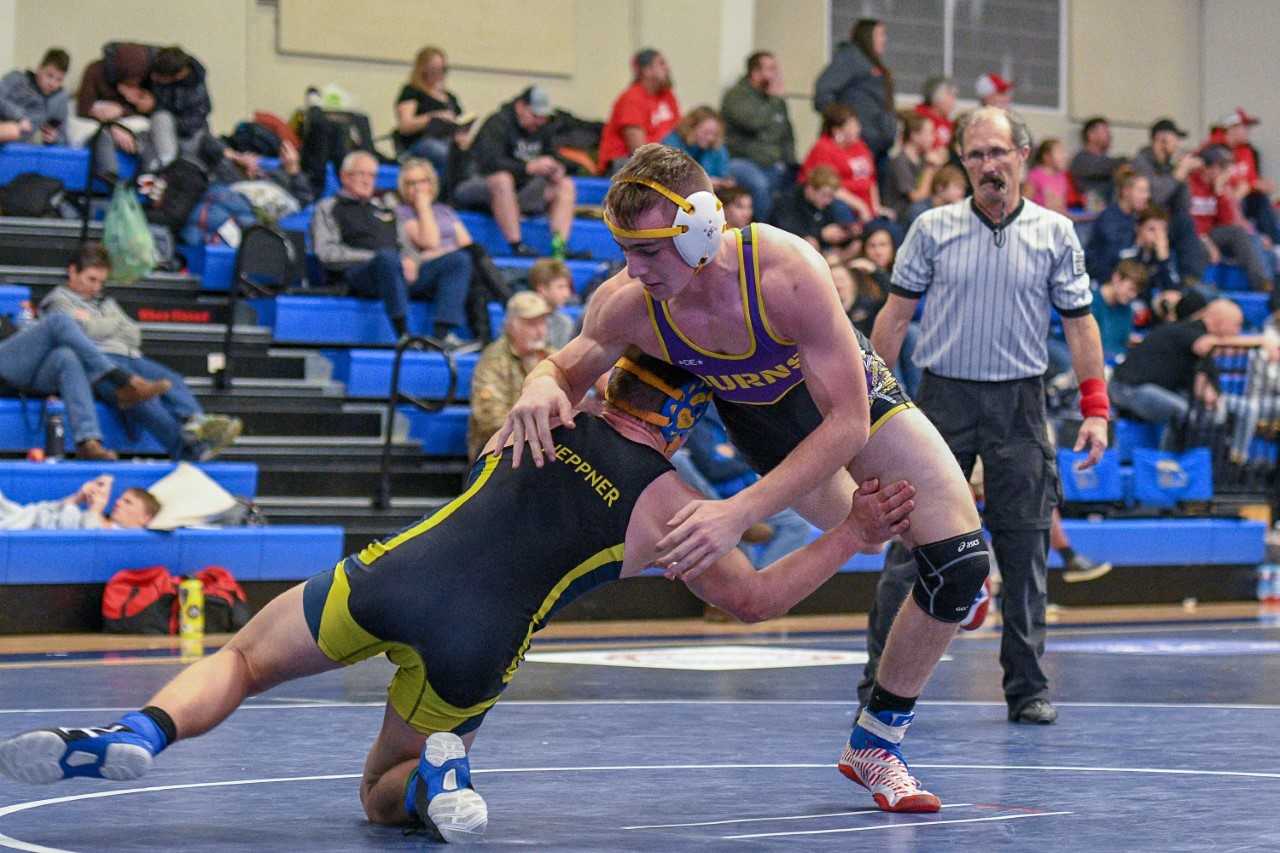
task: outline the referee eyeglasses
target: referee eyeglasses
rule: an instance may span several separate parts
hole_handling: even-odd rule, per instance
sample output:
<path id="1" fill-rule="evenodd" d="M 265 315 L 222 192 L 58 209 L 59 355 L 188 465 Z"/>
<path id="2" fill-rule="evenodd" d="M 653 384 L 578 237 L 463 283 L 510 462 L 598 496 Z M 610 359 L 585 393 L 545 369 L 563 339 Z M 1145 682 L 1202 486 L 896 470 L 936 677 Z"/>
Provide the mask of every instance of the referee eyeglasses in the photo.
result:
<path id="1" fill-rule="evenodd" d="M 997 162 L 1003 161 L 1009 157 L 1015 150 L 996 146 L 986 150 L 980 149 L 975 149 L 965 153 L 962 159 L 969 165 L 975 167 L 979 167 L 988 159 Z"/>

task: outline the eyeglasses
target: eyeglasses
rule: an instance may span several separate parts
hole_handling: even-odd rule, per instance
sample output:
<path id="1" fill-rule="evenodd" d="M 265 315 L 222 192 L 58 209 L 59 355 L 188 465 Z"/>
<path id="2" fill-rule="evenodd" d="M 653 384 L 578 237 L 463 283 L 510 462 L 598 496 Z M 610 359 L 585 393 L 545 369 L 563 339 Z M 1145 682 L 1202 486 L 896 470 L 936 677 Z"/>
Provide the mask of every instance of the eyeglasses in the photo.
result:
<path id="1" fill-rule="evenodd" d="M 995 161 L 1004 161 L 1014 150 L 1000 147 L 985 149 L 987 150 L 977 149 L 971 150 L 963 155 L 963 160 L 968 164 L 975 167 L 979 167 L 988 159 Z"/>

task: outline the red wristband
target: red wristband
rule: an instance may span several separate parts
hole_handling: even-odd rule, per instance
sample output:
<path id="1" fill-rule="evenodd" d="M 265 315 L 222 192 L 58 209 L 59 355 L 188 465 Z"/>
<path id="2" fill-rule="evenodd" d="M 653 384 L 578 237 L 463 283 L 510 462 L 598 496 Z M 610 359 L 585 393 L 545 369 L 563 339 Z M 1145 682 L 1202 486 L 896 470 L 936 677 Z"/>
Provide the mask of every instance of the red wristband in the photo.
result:
<path id="1" fill-rule="evenodd" d="M 1083 380 L 1080 384 L 1080 410 L 1084 417 L 1100 417 L 1105 419 L 1109 418 L 1110 411 L 1109 400 L 1105 380 L 1096 377 Z"/>

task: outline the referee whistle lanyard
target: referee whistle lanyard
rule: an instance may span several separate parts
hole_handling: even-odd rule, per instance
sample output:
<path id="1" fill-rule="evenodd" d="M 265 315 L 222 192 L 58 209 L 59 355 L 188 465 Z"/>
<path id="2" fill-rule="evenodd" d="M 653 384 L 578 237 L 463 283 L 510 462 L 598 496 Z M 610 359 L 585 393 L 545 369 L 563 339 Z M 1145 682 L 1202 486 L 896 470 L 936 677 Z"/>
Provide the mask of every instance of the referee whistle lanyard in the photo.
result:
<path id="1" fill-rule="evenodd" d="M 712 393 L 703 380 L 695 377 L 676 387 L 671 386 L 655 374 L 623 356 L 615 365 L 615 369 L 620 369 L 633 375 L 649 386 L 663 393 L 665 398 L 657 412 L 641 410 L 624 401 L 615 399 L 606 393 L 606 401 L 616 408 L 651 425 L 658 427 L 665 444 L 664 452 L 669 454 L 682 446 L 687 436 L 707 409 L 712 399 Z"/>

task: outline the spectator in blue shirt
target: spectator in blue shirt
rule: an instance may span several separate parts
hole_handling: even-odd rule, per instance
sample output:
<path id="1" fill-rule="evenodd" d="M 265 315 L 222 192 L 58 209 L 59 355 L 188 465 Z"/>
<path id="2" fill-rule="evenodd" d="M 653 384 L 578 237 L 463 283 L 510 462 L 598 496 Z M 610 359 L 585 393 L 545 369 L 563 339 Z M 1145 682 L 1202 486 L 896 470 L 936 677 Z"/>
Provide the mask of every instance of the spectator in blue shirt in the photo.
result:
<path id="1" fill-rule="evenodd" d="M 729 156 L 724 144 L 724 124 L 718 113 L 711 107 L 703 105 L 688 112 L 668 135 L 662 140 L 663 144 L 679 149 L 697 161 L 711 179 L 713 188 L 717 190 L 735 183 L 728 173 Z"/>
<path id="2" fill-rule="evenodd" d="M 1152 295 L 1168 291 L 1179 291 L 1182 285 L 1171 247 L 1169 231 L 1169 214 L 1162 208 L 1155 205 L 1148 205 L 1138 214 L 1135 240 L 1133 244 L 1119 253 L 1120 261 L 1133 260 L 1143 265 L 1147 274 L 1147 289 L 1139 296 L 1150 303 Z"/>
<path id="3" fill-rule="evenodd" d="M 1125 352 L 1129 345 L 1134 328 L 1133 315 L 1133 302 L 1147 286 L 1147 270 L 1142 264 L 1134 260 L 1123 260 L 1118 263 L 1109 280 L 1094 289 L 1091 311 L 1098 325 L 1105 357 L 1110 360 Z"/>
<path id="4" fill-rule="evenodd" d="M 1131 167 L 1125 166 L 1115 170 L 1115 200 L 1104 209 L 1094 224 L 1085 248 L 1087 273 L 1093 281 L 1107 281 L 1120 257 L 1120 252 L 1135 243 L 1138 213 L 1146 207 L 1150 199 L 1150 185 L 1147 177 L 1136 172 Z"/>

